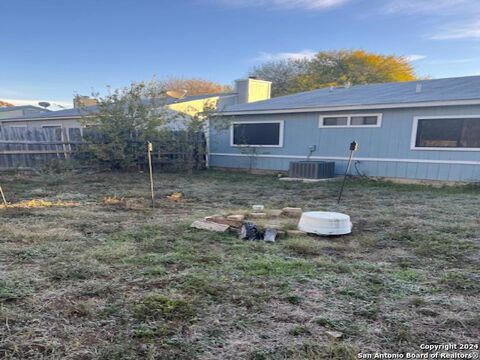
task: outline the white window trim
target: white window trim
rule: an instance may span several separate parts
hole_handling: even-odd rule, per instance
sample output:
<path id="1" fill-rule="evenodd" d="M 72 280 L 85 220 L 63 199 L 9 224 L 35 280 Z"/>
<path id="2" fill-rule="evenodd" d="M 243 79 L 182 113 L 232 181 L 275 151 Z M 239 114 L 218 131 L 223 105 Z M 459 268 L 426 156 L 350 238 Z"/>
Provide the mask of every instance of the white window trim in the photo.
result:
<path id="1" fill-rule="evenodd" d="M 419 151 L 480 151 L 480 148 L 473 148 L 451 147 L 416 147 L 416 141 L 418 126 L 418 121 L 425 119 L 425 120 L 430 119 L 449 119 L 476 118 L 480 118 L 480 115 L 450 115 L 446 116 L 418 116 L 413 118 L 411 138 L 410 150 Z"/>
<path id="2" fill-rule="evenodd" d="M 40 126 L 43 128 L 50 127 L 58 127 L 63 128 L 62 124 L 44 124 Z"/>
<path id="3" fill-rule="evenodd" d="M 54 127 L 61 128 L 62 130 L 61 135 L 62 139 L 61 140 L 62 142 L 67 141 L 69 141 L 68 136 L 68 130 L 67 133 L 67 139 L 64 139 L 64 132 L 63 130 L 64 128 L 62 124 L 54 123 L 50 123 L 52 124 L 42 124 L 41 126 L 42 130 L 44 128 Z"/>
<path id="4" fill-rule="evenodd" d="M 261 148 L 259 147 L 272 148 L 282 148 L 284 143 L 284 120 L 267 120 L 263 121 L 235 121 L 231 123 L 230 128 L 230 147 L 256 147 Z M 234 125 L 239 124 L 262 124 L 265 123 L 276 123 L 280 124 L 279 135 L 279 145 L 240 145 L 234 144 Z"/>
<path id="5" fill-rule="evenodd" d="M 350 114 L 341 114 L 321 115 L 319 119 L 319 128 L 376 128 L 381 127 L 383 114 L 381 113 L 370 113 L 366 114 L 362 113 L 354 113 Z M 371 116 L 376 116 L 378 119 L 377 124 L 373 125 L 351 125 L 351 117 L 362 116 L 366 117 Z M 324 119 L 333 117 L 347 117 L 347 125 L 324 125 Z"/>
<path id="6" fill-rule="evenodd" d="M 82 138 L 83 136 L 83 127 L 77 127 L 69 126 L 71 127 L 66 127 L 65 130 L 66 135 L 69 142 L 71 141 L 70 136 L 70 129 L 78 129 L 80 130 L 80 134 Z"/>
<path id="7" fill-rule="evenodd" d="M 19 124 L 17 125 L 3 125 L 4 127 L 13 128 L 26 128 L 29 126 L 27 125 Z"/>

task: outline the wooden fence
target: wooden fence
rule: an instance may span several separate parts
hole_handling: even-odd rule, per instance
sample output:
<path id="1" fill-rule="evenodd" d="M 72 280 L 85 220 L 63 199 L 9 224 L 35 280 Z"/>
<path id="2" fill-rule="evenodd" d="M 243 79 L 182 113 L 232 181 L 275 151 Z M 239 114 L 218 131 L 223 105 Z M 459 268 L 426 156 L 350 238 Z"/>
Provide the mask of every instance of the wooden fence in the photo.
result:
<path id="1" fill-rule="evenodd" d="M 0 127 L 0 169 L 28 169 L 41 167 L 54 160 L 65 160 L 76 157 L 77 151 L 82 145 L 83 141 L 68 141 L 67 130 L 63 128 L 11 127 Z M 153 159 L 156 165 L 162 167 L 174 167 L 182 168 L 186 167 L 197 169 L 205 167 L 205 139 L 202 132 L 194 133 L 182 132 L 173 132 L 168 142 L 154 143 Z M 146 161 L 146 154 L 138 156 L 138 165 L 143 166 Z"/>
<path id="2" fill-rule="evenodd" d="M 64 129 L 60 128 L 44 128 L 22 127 L 0 127 L 0 169 L 10 169 L 33 168 L 41 166 L 55 159 L 68 159 L 74 145 L 64 141 L 67 137 Z"/>

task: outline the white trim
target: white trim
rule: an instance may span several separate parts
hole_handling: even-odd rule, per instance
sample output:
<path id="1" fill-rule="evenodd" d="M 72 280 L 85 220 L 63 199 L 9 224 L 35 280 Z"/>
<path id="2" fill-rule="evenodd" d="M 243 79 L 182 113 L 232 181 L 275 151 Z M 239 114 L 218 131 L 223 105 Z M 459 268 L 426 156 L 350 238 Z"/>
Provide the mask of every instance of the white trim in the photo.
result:
<path id="1" fill-rule="evenodd" d="M 269 83 L 271 84 L 273 82 L 266 80 L 259 79 L 253 78 L 242 78 L 234 80 L 235 82 L 246 81 L 256 81 L 260 82 Z"/>
<path id="2" fill-rule="evenodd" d="M 336 114 L 320 115 L 319 122 L 319 128 L 374 128 L 381 127 L 383 114 L 381 113 L 371 113 L 367 114 L 357 113 L 350 114 Z M 373 117 L 373 116 L 377 117 L 377 124 L 373 125 L 351 125 L 351 117 L 363 116 L 366 117 L 370 116 Z M 333 117 L 347 117 L 347 125 L 324 125 L 324 119 Z"/>
<path id="3" fill-rule="evenodd" d="M 355 157 L 355 160 L 361 161 L 384 162 L 392 162 L 415 163 L 423 163 L 444 164 L 467 165 L 480 165 L 480 161 L 446 160 L 415 159 L 411 159 L 381 158 L 377 158 Z M 302 159 L 329 160 L 341 160 L 348 161 L 349 157 L 323 156 L 314 156 L 306 157 L 308 156 L 285 155 L 280 155 L 260 154 L 255 157 L 272 158 L 297 159 Z M 246 154 L 218 153 L 211 153 L 210 156 L 227 156 L 240 157 L 251 156 Z"/>
<path id="4" fill-rule="evenodd" d="M 17 124 L 19 125 L 8 125 L 5 127 L 12 128 L 27 128 L 27 125 L 21 124 Z"/>
<path id="5" fill-rule="evenodd" d="M 474 148 L 452 147 L 417 147 L 416 142 L 418 127 L 418 121 L 424 119 L 428 120 L 429 119 L 453 119 L 476 118 L 480 119 L 480 115 L 447 115 L 445 116 L 415 116 L 413 119 L 412 130 L 411 135 L 410 150 L 417 151 L 463 151 L 467 152 L 474 151 L 480 151 L 480 148 Z"/>
<path id="6" fill-rule="evenodd" d="M 234 94 L 224 95 L 217 95 L 218 98 L 224 98 L 235 97 L 239 95 L 236 93 L 232 93 Z"/>
<path id="7" fill-rule="evenodd" d="M 289 113 L 327 112 L 325 111 L 364 110 L 393 109 L 400 108 L 425 107 L 451 106 L 462 105 L 480 105 L 480 99 L 476 99 L 474 100 L 462 100 L 440 101 L 427 101 L 423 102 L 401 103 L 378 104 L 366 105 L 356 105 L 334 106 L 314 107 L 287 109 L 268 110 L 231 111 L 219 112 L 213 115 L 219 116 L 242 115 L 268 114 Z"/>
<path id="8" fill-rule="evenodd" d="M 253 147 L 258 148 L 262 147 L 269 148 L 282 148 L 284 141 L 284 120 L 266 120 L 264 121 L 233 121 L 230 125 L 230 147 Z M 279 131 L 279 145 L 240 145 L 234 144 L 234 124 L 262 124 L 264 123 L 276 123 L 280 124 Z"/>
<path id="9" fill-rule="evenodd" d="M 209 164 L 210 144 L 210 119 L 208 118 L 204 121 L 203 130 L 205 135 L 206 149 L 205 164 L 206 168 L 209 168 Z"/>
<path id="10" fill-rule="evenodd" d="M 42 129 L 47 128 L 60 128 L 61 130 L 61 140 L 59 141 L 68 141 L 68 133 L 65 137 L 64 134 L 66 132 L 62 130 L 65 129 L 61 124 L 49 123 L 51 124 L 43 124 L 40 126 Z M 67 139 L 64 138 L 67 137 Z"/>
<path id="11" fill-rule="evenodd" d="M 50 117 L 38 118 L 40 117 L 34 118 L 16 118 L 0 119 L 0 122 L 7 122 L 28 121 L 32 121 L 53 120 L 73 120 L 80 119 L 83 117 L 78 115 L 73 115 L 75 116 L 66 116 Z M 92 116 L 94 115 L 87 115 L 84 117 Z"/>
<path id="12" fill-rule="evenodd" d="M 70 136 L 70 130 L 73 129 L 78 129 L 80 130 L 80 134 L 83 139 L 83 128 L 81 127 L 75 127 L 69 126 L 71 127 L 65 127 L 65 131 L 67 139 L 69 142 L 71 141 Z"/>

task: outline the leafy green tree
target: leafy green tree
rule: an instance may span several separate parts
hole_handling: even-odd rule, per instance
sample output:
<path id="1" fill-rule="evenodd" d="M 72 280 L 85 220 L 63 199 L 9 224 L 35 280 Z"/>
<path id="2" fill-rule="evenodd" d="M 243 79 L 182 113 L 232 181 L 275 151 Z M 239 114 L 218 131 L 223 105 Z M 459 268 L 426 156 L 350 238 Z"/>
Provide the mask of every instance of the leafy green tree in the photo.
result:
<path id="1" fill-rule="evenodd" d="M 363 50 L 341 50 L 337 51 L 324 51 L 317 53 L 315 57 L 309 60 L 287 60 L 268 62 L 252 69 L 251 74 L 273 82 L 272 87 L 272 95 L 276 96 L 334 86 L 342 86 L 346 84 L 356 85 L 374 83 L 405 81 L 411 81 L 416 79 L 415 71 L 413 67 L 405 57 L 392 55 L 385 55 L 367 52 Z"/>
<path id="2" fill-rule="evenodd" d="M 357 85 L 375 83 L 411 81 L 416 79 L 414 68 L 412 66 L 405 57 L 401 57 L 392 55 L 384 55 L 371 53 L 361 50 L 342 50 L 340 51 L 319 52 L 308 64 L 306 72 L 296 77 L 289 88 L 291 92 L 307 91 L 330 86 L 341 86 L 346 84 Z"/>
<path id="3" fill-rule="evenodd" d="M 173 118 L 166 115 L 161 106 L 161 94 L 163 90 L 154 82 L 148 83 L 142 82 L 140 83 L 132 83 L 130 87 L 118 89 L 103 97 L 96 94 L 97 104 L 97 111 L 86 113 L 82 120 L 86 127 L 84 130 L 86 145 L 83 149 L 82 155 L 92 162 L 115 169 L 127 169 L 136 166 L 141 159 L 145 157 L 145 145 L 147 141 L 156 141 L 166 136 L 166 126 Z"/>
<path id="4" fill-rule="evenodd" d="M 97 101 L 96 110 L 88 112 L 91 108 L 83 107 L 85 114 L 82 121 L 85 126 L 84 131 L 85 145 L 81 146 L 78 155 L 80 159 L 88 161 L 92 164 L 113 169 L 126 170 L 136 168 L 144 168 L 147 163 L 147 155 L 146 150 L 147 142 L 152 142 L 154 146 L 153 158 L 158 164 L 173 169 L 191 172 L 195 168 L 199 169 L 204 165 L 205 151 L 204 121 L 212 110 L 207 106 L 204 112 L 192 116 L 174 111 L 165 106 L 167 100 L 162 82 L 156 81 L 133 83 L 128 87 L 112 91 L 106 96 L 93 95 Z"/>

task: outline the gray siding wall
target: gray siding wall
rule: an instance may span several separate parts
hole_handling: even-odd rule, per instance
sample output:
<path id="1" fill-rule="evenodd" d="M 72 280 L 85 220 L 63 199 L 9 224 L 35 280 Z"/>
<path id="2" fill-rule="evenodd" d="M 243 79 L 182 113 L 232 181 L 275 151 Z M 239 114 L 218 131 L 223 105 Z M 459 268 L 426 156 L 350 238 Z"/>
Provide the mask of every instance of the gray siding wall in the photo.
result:
<path id="1" fill-rule="evenodd" d="M 22 126 L 35 127 L 50 126 L 54 125 L 58 126 L 62 126 L 64 128 L 78 128 L 82 127 L 81 123 L 75 119 L 53 119 L 31 120 L 23 120 L 19 119 L 14 121 L 5 121 L 1 122 L 1 126 L 9 127 Z"/>
<path id="2" fill-rule="evenodd" d="M 69 128 L 83 128 L 83 126 L 77 119 L 72 118 L 68 119 L 53 119 L 31 120 L 21 120 L 21 119 L 13 121 L 0 121 L 0 127 L 6 127 L 4 128 L 13 127 L 23 127 L 23 126 L 35 128 L 40 128 L 44 126 L 60 126 L 66 130 L 67 137 L 69 137 Z M 70 139 L 66 138 L 65 141 Z"/>
<path id="3" fill-rule="evenodd" d="M 0 112 L 0 119 L 4 119 L 8 118 L 19 117 L 23 116 L 23 111 L 20 109 L 18 110 L 4 111 Z"/>
<path id="4" fill-rule="evenodd" d="M 30 116 L 47 112 L 47 110 L 36 108 L 25 108 L 9 110 L 4 110 L 6 109 L 2 108 L 3 111 L 0 111 L 0 119 L 5 119 L 19 117 L 26 116 Z"/>
<path id="5" fill-rule="evenodd" d="M 457 181 L 480 181 L 480 151 L 410 150 L 412 129 L 414 117 L 427 116 L 480 115 L 480 106 L 453 106 L 445 107 L 394 109 L 316 113 L 261 115 L 247 115 L 210 120 L 210 152 L 209 165 L 215 167 L 249 168 L 250 157 L 242 156 L 240 149 L 230 146 L 230 129 L 219 129 L 219 124 L 225 124 L 231 121 L 249 121 L 284 120 L 284 144 L 282 148 L 271 148 L 263 147 L 258 149 L 258 155 L 254 161 L 254 167 L 259 169 L 280 170 L 287 170 L 290 161 L 305 159 L 309 152 L 308 145 L 316 145 L 317 149 L 312 155 L 312 159 L 331 160 L 336 161 L 336 173 L 344 172 L 350 142 L 354 140 L 360 144 L 360 150 L 354 154 L 358 161 L 357 168 L 362 173 L 370 176 Z M 319 117 L 323 115 L 360 113 L 383 113 L 382 127 L 372 128 L 319 128 Z"/>

